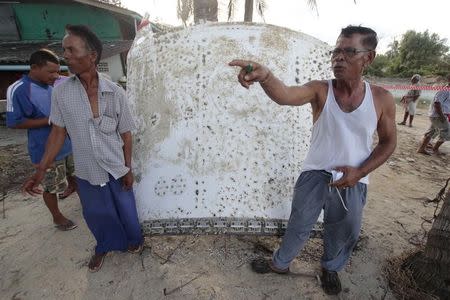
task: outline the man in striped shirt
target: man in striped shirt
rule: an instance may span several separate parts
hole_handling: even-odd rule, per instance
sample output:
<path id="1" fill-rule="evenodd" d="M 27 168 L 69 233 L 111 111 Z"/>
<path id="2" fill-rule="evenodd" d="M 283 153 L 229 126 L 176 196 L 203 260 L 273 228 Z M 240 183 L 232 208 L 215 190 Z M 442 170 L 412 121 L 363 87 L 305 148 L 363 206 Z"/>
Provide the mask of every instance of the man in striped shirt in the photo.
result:
<path id="1" fill-rule="evenodd" d="M 55 88 L 52 95 L 52 103 L 50 119 L 53 125 L 48 144 L 53 146 L 47 148 L 36 174 L 24 184 L 24 190 L 32 194 L 37 193 L 36 186 L 42 179 L 43 171 L 53 159 L 61 145 L 66 132 L 70 135 L 72 141 L 77 184 L 84 217 L 89 228 L 98 243 L 88 265 L 90 271 L 95 272 L 100 269 L 107 253 L 111 251 L 128 251 L 136 254 L 142 250 L 143 241 L 132 187 L 134 179 L 131 167 L 132 131 L 135 127 L 126 99 L 124 90 L 98 73 L 97 68 L 102 52 L 102 43 L 90 29 L 82 25 L 66 25 L 67 33 L 63 40 L 64 56 L 71 73 L 76 75 L 69 78 Z"/>

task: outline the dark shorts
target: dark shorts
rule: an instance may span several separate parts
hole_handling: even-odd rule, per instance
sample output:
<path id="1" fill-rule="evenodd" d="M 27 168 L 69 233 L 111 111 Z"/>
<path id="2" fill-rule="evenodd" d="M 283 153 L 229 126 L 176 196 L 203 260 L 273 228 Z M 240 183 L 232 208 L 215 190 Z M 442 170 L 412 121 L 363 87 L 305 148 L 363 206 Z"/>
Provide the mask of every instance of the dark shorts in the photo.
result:
<path id="1" fill-rule="evenodd" d="M 434 117 L 430 117 L 430 120 L 431 124 L 429 128 L 425 134 L 425 137 L 432 138 L 439 137 L 437 138 L 441 141 L 449 141 L 450 139 L 450 123 L 447 121 L 443 121 L 439 118 Z"/>

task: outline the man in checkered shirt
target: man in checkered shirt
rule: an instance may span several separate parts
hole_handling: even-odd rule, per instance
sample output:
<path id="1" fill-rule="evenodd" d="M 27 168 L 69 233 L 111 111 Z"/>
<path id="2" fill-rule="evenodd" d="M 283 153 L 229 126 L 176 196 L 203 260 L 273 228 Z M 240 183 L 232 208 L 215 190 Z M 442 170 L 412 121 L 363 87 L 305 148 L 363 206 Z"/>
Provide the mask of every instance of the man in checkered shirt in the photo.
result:
<path id="1" fill-rule="evenodd" d="M 97 68 L 102 52 L 102 43 L 88 27 L 81 25 L 66 25 L 66 35 L 63 40 L 64 57 L 73 76 L 55 88 L 52 97 L 50 120 L 53 125 L 43 157 L 35 174 L 24 183 L 24 190 L 33 195 L 41 192 L 36 186 L 41 182 L 46 169 L 53 161 L 63 143 L 66 132 L 71 137 L 75 167 L 75 174 L 84 217 L 89 228 L 97 241 L 97 246 L 88 266 L 90 271 L 94 272 L 99 270 L 107 253 L 111 251 L 126 251 L 137 253 L 142 250 L 143 239 L 137 215 L 135 200 L 132 188 L 134 179 L 131 167 L 132 137 L 131 132 L 135 126 L 126 99 L 124 90 L 98 73 Z"/>

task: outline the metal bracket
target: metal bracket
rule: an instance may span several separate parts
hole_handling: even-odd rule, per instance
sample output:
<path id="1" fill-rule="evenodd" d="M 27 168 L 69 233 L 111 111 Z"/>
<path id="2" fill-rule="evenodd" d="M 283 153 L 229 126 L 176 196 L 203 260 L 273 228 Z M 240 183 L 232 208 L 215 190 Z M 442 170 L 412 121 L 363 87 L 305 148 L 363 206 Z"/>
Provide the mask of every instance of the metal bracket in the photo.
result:
<path id="1" fill-rule="evenodd" d="M 189 218 L 185 219 L 162 219 L 143 221 L 142 228 L 145 235 L 171 235 L 194 234 L 231 234 L 262 235 L 283 235 L 287 227 L 288 220 L 274 219 L 259 219 L 237 218 Z M 311 232 L 310 237 L 315 238 L 322 238 L 323 228 L 322 223 L 317 223 Z"/>

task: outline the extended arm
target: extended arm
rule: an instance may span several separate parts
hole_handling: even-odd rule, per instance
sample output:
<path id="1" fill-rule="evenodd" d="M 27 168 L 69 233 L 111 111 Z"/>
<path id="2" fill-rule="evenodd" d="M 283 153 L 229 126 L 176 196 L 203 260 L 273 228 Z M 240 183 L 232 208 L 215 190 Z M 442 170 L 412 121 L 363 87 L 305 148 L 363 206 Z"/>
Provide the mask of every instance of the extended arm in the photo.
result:
<path id="1" fill-rule="evenodd" d="M 241 60 L 234 60 L 229 63 L 230 66 L 242 67 L 238 75 L 238 80 L 243 87 L 248 88 L 255 82 L 259 82 L 267 95 L 275 102 L 281 105 L 302 105 L 313 102 L 317 98 L 316 82 L 310 82 L 302 86 L 287 86 L 273 74 L 267 67 L 251 61 Z M 251 65 L 252 71 L 248 73 L 247 66 Z"/>

